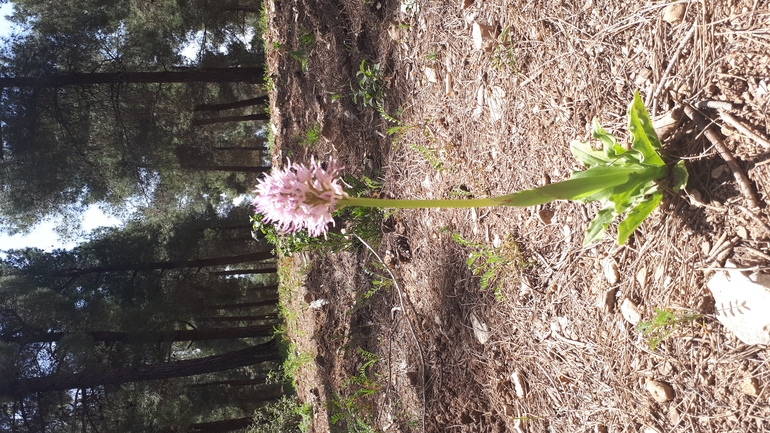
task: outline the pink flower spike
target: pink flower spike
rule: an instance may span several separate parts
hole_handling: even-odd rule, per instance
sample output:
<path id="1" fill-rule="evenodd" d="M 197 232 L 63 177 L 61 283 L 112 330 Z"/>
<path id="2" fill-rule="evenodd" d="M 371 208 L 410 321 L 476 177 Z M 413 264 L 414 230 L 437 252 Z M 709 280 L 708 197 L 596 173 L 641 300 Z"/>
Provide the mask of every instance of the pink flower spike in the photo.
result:
<path id="1" fill-rule="evenodd" d="M 331 157 L 325 169 L 312 157 L 309 168 L 289 161 L 283 170 L 275 170 L 258 183 L 254 191 L 257 195 L 253 202 L 257 213 L 264 215 L 264 222 L 275 222 L 278 230 L 291 234 L 306 227 L 310 236 L 326 235 L 329 223 L 335 224 L 332 216 L 337 200 L 347 197 L 336 175 L 341 169 L 336 166 L 336 162 Z"/>

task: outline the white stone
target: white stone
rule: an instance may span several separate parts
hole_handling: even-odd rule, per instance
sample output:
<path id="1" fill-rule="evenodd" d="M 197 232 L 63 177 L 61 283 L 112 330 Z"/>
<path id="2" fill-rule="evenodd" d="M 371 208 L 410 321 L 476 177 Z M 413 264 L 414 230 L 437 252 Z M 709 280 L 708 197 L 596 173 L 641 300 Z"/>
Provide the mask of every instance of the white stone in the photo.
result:
<path id="1" fill-rule="evenodd" d="M 622 315 L 626 321 L 633 325 L 637 325 L 641 320 L 641 315 L 636 304 L 628 298 L 625 298 L 622 303 L 620 309 Z"/>
<path id="2" fill-rule="evenodd" d="M 474 333 L 477 339 L 481 344 L 485 344 L 490 338 L 490 334 L 488 326 L 477 317 L 475 313 L 471 313 L 470 316 Z"/>
<path id="3" fill-rule="evenodd" d="M 767 280 L 760 275 L 754 277 L 756 282 L 739 270 L 729 270 L 725 271 L 717 271 L 707 284 L 715 300 L 715 308 L 717 319 L 732 333 L 745 344 L 770 344 L 770 293 L 770 286 Z M 735 268 L 734 264 L 728 261 L 724 267 Z"/>

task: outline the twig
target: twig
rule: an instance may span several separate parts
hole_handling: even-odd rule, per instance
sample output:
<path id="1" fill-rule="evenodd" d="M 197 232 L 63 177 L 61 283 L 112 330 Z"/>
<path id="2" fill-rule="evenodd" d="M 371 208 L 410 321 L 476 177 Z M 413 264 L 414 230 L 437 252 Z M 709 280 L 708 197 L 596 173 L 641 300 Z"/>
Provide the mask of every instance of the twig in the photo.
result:
<path id="1" fill-rule="evenodd" d="M 738 109 L 733 103 L 725 101 L 708 100 L 704 100 L 698 102 L 693 105 L 699 109 L 717 109 L 731 111 Z"/>
<path id="2" fill-rule="evenodd" d="M 762 258 L 766 260 L 770 260 L 770 255 L 752 247 L 745 245 L 741 248 L 743 248 L 748 252 L 753 255 L 757 257 Z"/>
<path id="3" fill-rule="evenodd" d="M 656 101 L 657 98 L 664 87 L 669 74 L 674 66 L 677 62 L 679 57 L 685 46 L 693 36 L 697 28 L 697 21 L 695 21 L 689 31 L 681 41 L 659 81 L 657 86 L 653 94 L 653 102 L 652 115 L 655 116 L 657 106 Z"/>
<path id="4" fill-rule="evenodd" d="M 753 220 L 760 225 L 760 227 L 768 233 L 770 233 L 770 226 L 766 223 L 758 216 L 755 213 L 748 209 L 742 206 L 739 205 L 736 207 L 747 215 Z"/>
<path id="5" fill-rule="evenodd" d="M 765 148 L 770 149 L 770 141 L 763 137 L 759 134 L 753 131 L 746 126 L 738 119 L 734 116 L 729 113 L 720 110 L 719 115 L 723 121 L 732 126 L 737 130 L 752 139 Z"/>
<path id="6" fill-rule="evenodd" d="M 698 112 L 693 107 L 688 104 L 683 104 L 685 113 L 697 126 L 703 130 L 706 137 L 714 146 L 732 171 L 737 184 L 742 193 L 745 197 L 749 208 L 753 209 L 759 207 L 759 202 L 748 178 L 729 150 L 724 144 L 721 139 L 711 128 L 711 124 Z"/>
<path id="7" fill-rule="evenodd" d="M 396 287 L 398 294 L 400 307 L 406 320 L 417 347 L 420 358 L 422 378 L 421 382 L 422 394 L 422 403 L 423 407 L 422 414 L 422 429 L 425 433 L 426 396 L 425 391 L 426 384 L 425 375 L 425 365 L 423 351 L 415 332 L 411 319 L 408 316 L 404 307 L 402 292 L 397 282 L 396 278 L 389 268 L 375 250 L 365 241 L 355 233 L 350 233 L 354 236 L 374 255 L 388 273 L 393 281 L 394 287 Z"/>

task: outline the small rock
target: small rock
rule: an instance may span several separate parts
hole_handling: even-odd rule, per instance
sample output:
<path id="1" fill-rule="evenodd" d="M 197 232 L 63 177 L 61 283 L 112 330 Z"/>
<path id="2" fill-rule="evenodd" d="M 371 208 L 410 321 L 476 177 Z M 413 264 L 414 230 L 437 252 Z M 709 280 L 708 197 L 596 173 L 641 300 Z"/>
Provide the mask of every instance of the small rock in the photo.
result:
<path id="1" fill-rule="evenodd" d="M 321 298 L 313 301 L 309 304 L 309 308 L 312 309 L 319 309 L 324 306 L 328 304 L 328 300 Z"/>
<path id="2" fill-rule="evenodd" d="M 620 310 L 622 315 L 626 321 L 633 325 L 637 325 L 641 320 L 641 314 L 638 309 L 638 306 L 631 299 L 625 298 L 620 306 Z"/>
<path id="3" fill-rule="evenodd" d="M 642 288 L 646 288 L 647 272 L 647 268 L 643 266 L 643 267 L 638 270 L 636 275 L 636 279 L 641 289 Z"/>
<path id="4" fill-rule="evenodd" d="M 704 256 L 708 256 L 711 250 L 711 245 L 709 241 L 704 241 L 701 245 L 701 249 L 702 253 Z"/>
<path id="5" fill-rule="evenodd" d="M 724 164 L 718 166 L 711 170 L 711 178 L 713 179 L 717 179 L 723 175 L 728 169 L 726 165 Z"/>
<path id="6" fill-rule="evenodd" d="M 619 273 L 617 265 L 612 257 L 608 257 L 603 261 L 602 265 L 605 277 L 610 284 L 616 284 L 619 280 Z"/>
<path id="7" fill-rule="evenodd" d="M 502 241 L 498 234 L 495 234 L 492 241 L 492 245 L 494 248 L 498 248 L 502 245 Z"/>
<path id="8" fill-rule="evenodd" d="M 433 68 L 427 67 L 423 70 L 426 76 L 428 82 L 433 83 L 437 83 L 437 76 L 436 72 Z"/>
<path id="9" fill-rule="evenodd" d="M 743 393 L 755 397 L 759 395 L 759 384 L 756 378 L 752 377 L 746 377 L 740 384 L 740 388 Z"/>
<path id="10" fill-rule="evenodd" d="M 667 6 L 663 11 L 663 20 L 671 24 L 676 24 L 682 21 L 686 9 L 686 5 L 682 3 L 676 3 Z"/>
<path id="11" fill-rule="evenodd" d="M 648 379 L 645 386 L 647 390 L 656 402 L 661 403 L 667 402 L 673 400 L 675 395 L 673 388 L 669 385 L 667 383 L 655 380 Z"/>
<path id="12" fill-rule="evenodd" d="M 689 195 L 690 199 L 692 205 L 696 206 L 700 206 L 704 204 L 703 201 L 702 195 L 700 191 L 696 189 L 694 189 L 689 191 Z"/>
<path id="13" fill-rule="evenodd" d="M 770 309 L 770 287 L 764 284 L 754 282 L 742 272 L 737 270 L 729 270 L 725 271 L 717 271 L 706 284 L 714 298 L 716 315 L 718 320 L 741 341 L 746 344 L 770 344 L 770 333 L 766 330 L 770 328 L 770 318 L 767 313 Z M 734 264 L 728 261 L 725 265 L 726 268 L 735 268 Z"/>
<path id="14" fill-rule="evenodd" d="M 516 395 L 520 399 L 525 397 L 526 392 L 523 379 L 520 371 L 517 370 L 512 373 L 510 378 L 512 383 L 513 383 Z"/>
<path id="15" fill-rule="evenodd" d="M 490 334 L 488 326 L 477 317 L 475 313 L 471 313 L 470 317 L 474 334 L 477 339 L 481 344 L 485 344 L 490 338 Z"/>
<path id="16" fill-rule="evenodd" d="M 538 213 L 538 218 L 543 224 L 547 225 L 551 224 L 554 213 L 552 210 L 548 209 L 541 209 Z"/>
<path id="17" fill-rule="evenodd" d="M 677 425 L 680 421 L 681 417 L 678 410 L 677 411 L 676 405 L 670 405 L 669 408 L 668 415 L 669 421 L 673 426 Z"/>

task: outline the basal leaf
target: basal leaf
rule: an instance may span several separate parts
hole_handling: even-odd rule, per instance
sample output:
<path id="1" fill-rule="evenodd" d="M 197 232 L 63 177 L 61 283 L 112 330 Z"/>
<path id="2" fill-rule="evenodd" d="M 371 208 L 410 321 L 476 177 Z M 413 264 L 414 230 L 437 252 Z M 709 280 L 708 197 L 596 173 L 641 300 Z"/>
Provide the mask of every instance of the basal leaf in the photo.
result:
<path id="1" fill-rule="evenodd" d="M 614 219 L 616 215 L 612 206 L 608 206 L 600 210 L 590 223 L 586 231 L 586 235 L 583 242 L 583 246 L 587 246 L 593 242 L 602 238 L 607 227 Z"/>
<path id="2" fill-rule="evenodd" d="M 600 140 L 603 144 L 604 149 L 613 148 L 618 144 L 617 139 L 613 135 L 606 132 L 601 125 L 598 120 L 595 116 L 592 121 L 592 136 L 596 139 Z"/>
<path id="3" fill-rule="evenodd" d="M 606 191 L 606 196 L 612 193 L 612 189 L 618 185 L 626 183 L 630 174 L 640 170 L 640 167 L 631 167 L 598 165 L 583 171 L 574 172 L 569 180 L 550 184 L 504 196 L 499 198 L 499 204 L 503 205 L 524 207 L 547 203 L 554 200 L 582 200 L 589 196 L 593 196 L 602 191 Z"/>
<path id="4" fill-rule="evenodd" d="M 666 172 L 665 167 L 656 167 L 646 166 L 645 170 L 631 174 L 627 183 L 618 186 L 613 190 L 613 194 L 609 196 L 607 200 L 613 203 L 618 214 L 622 213 L 641 199 L 649 192 L 655 189 L 655 185 L 654 181 L 665 177 Z"/>
<path id="5" fill-rule="evenodd" d="M 609 160 L 603 151 L 596 150 L 591 147 L 590 143 L 586 143 L 578 141 L 572 141 L 570 144 L 570 150 L 574 157 L 584 165 L 587 167 L 592 167 L 597 165 L 601 165 L 609 163 Z"/>
<path id="6" fill-rule="evenodd" d="M 657 151 L 661 148 L 661 144 L 653 127 L 643 103 L 639 95 L 638 90 L 634 94 L 634 99 L 628 110 L 629 120 L 629 130 L 632 136 L 632 148 L 638 151 L 642 154 L 644 163 L 657 166 L 661 166 L 665 165 Z"/>
<path id="7" fill-rule="evenodd" d="M 673 184 L 672 188 L 675 193 L 679 191 L 686 186 L 689 176 L 688 172 L 684 164 L 684 161 L 680 160 L 673 166 L 672 170 L 673 180 Z"/>
<path id="8" fill-rule="evenodd" d="M 624 220 L 618 225 L 618 237 L 617 241 L 618 245 L 624 244 L 635 230 L 642 222 L 660 203 L 663 197 L 662 193 L 658 191 L 653 193 L 647 198 L 638 203 L 626 216 Z"/>

